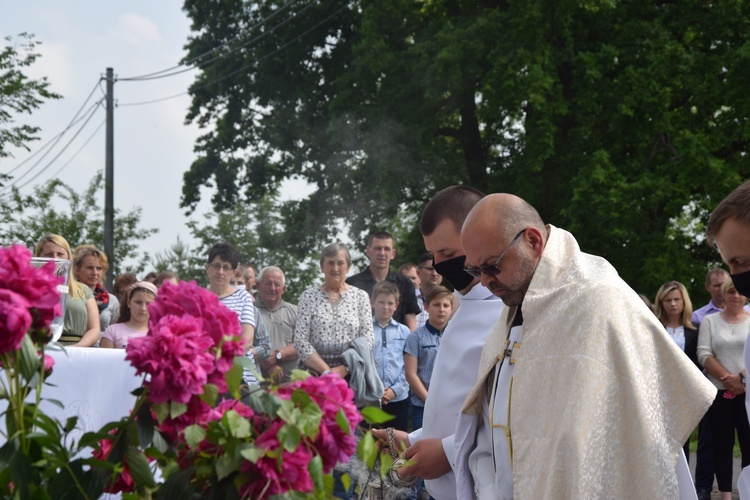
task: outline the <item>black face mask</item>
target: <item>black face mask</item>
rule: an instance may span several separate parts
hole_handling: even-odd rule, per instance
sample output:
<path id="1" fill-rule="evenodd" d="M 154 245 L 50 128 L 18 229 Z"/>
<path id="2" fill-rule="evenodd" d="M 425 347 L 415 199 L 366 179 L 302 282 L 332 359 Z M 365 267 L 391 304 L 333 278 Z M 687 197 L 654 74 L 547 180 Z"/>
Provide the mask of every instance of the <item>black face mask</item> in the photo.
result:
<path id="1" fill-rule="evenodd" d="M 464 271 L 465 261 L 466 256 L 460 256 L 438 263 L 434 263 L 433 266 L 438 273 L 453 286 L 455 290 L 460 291 L 468 287 L 474 279 L 473 277 Z"/>
<path id="2" fill-rule="evenodd" d="M 735 274 L 730 275 L 735 288 L 737 292 L 746 297 L 750 297 L 750 271 L 746 271 L 746 272 Z"/>

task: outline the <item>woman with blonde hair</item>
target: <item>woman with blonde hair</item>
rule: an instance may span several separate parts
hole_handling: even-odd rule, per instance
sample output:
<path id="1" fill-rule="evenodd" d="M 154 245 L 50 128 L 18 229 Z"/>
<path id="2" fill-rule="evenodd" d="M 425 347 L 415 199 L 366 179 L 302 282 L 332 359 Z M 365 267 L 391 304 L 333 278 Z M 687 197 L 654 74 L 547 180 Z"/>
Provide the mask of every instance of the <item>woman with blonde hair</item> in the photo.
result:
<path id="1" fill-rule="evenodd" d="M 698 357 L 705 367 L 710 381 L 717 387 L 718 393 L 707 413 L 714 441 L 714 463 L 716 477 L 722 500 L 730 500 L 732 493 L 733 453 L 736 432 L 742 456 L 741 463 L 743 468 L 750 465 L 750 427 L 745 409 L 746 375 L 743 353 L 747 337 L 750 332 L 750 314 L 744 308 L 748 299 L 737 291 L 731 279 L 727 279 L 720 288 L 726 304 L 723 311 L 708 315 L 701 321 L 698 346 Z"/>
<path id="2" fill-rule="evenodd" d="M 111 323 L 115 322 L 119 315 L 119 301 L 115 294 L 110 294 L 102 284 L 102 279 L 109 266 L 107 255 L 92 244 L 87 244 L 76 247 L 73 258 L 73 270 L 79 282 L 86 284 L 93 292 L 99 315 L 100 333 L 104 332 Z"/>
<path id="3" fill-rule="evenodd" d="M 90 288 L 78 281 L 72 267 L 68 282 L 69 292 L 66 302 L 62 337 L 58 340 L 59 344 L 79 347 L 91 347 L 99 338 L 99 315 L 94 296 Z M 68 243 L 62 236 L 54 234 L 45 234 L 36 245 L 35 252 L 36 257 L 73 260 L 73 256 Z"/>
<path id="4" fill-rule="evenodd" d="M 668 281 L 661 286 L 656 295 L 654 306 L 654 311 L 656 315 L 674 341 L 693 362 L 700 371 L 701 368 L 697 356 L 698 331 L 691 321 L 693 311 L 692 304 L 685 286 L 677 281 Z M 685 457 L 689 459 L 689 437 L 684 446 Z"/>
<path id="5" fill-rule="evenodd" d="M 678 345 L 699 368 L 696 351 L 697 345 L 698 332 L 691 320 L 693 312 L 692 302 L 684 285 L 677 281 L 668 281 L 661 286 L 656 296 L 654 306 L 654 312 L 672 338 Z"/>

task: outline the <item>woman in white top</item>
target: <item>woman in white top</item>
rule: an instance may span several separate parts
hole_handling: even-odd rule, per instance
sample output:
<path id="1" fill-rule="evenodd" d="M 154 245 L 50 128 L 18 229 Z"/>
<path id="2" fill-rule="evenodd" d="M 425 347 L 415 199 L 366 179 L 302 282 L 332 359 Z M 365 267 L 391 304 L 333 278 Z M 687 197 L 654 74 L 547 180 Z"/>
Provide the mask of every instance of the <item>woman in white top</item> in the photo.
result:
<path id="1" fill-rule="evenodd" d="M 125 348 L 130 339 L 145 336 L 148 332 L 148 324 L 150 317 L 148 305 L 156 299 L 157 289 L 155 285 L 149 282 L 138 282 L 130 286 L 123 301 L 120 305 L 120 315 L 116 323 L 111 325 L 106 329 L 100 342 L 100 348 Z"/>
<path id="2" fill-rule="evenodd" d="M 698 358 L 708 372 L 708 378 L 718 388 L 718 394 L 708 413 L 714 440 L 714 462 L 716 477 L 722 500 L 731 500 L 734 438 L 736 428 L 742 456 L 742 468 L 750 464 L 750 428 L 745 408 L 745 382 L 746 370 L 744 366 L 743 353 L 746 339 L 750 330 L 750 313 L 743 310 L 748 298 L 738 293 L 731 280 L 726 280 L 721 289 L 726 304 L 724 311 L 706 316 L 701 323 L 698 342 Z"/>

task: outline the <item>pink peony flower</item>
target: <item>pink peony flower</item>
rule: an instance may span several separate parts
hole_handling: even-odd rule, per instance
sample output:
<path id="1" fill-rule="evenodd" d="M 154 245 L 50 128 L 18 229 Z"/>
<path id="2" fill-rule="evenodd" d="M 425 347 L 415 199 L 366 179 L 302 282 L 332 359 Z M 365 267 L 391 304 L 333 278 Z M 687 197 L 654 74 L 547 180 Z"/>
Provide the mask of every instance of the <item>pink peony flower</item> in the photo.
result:
<path id="1" fill-rule="evenodd" d="M 149 400 L 155 403 L 173 401 L 186 404 L 193 395 L 202 395 L 209 373 L 214 371 L 214 356 L 210 351 L 213 342 L 203 334 L 200 320 L 191 316 L 180 317 L 168 315 L 161 318 L 157 324 L 151 324 L 150 335 L 132 340 L 128 344 L 126 357 L 136 369 L 137 373 L 149 373 L 151 380 L 145 383 L 150 387 Z"/>
<path id="2" fill-rule="evenodd" d="M 16 297 L 12 297 L 6 294 L 0 298 L 4 305 L 0 306 L 6 319 L 6 329 L 2 332 L 3 339 L 0 343 L 0 352 L 6 352 L 12 346 L 20 346 L 20 342 L 23 337 L 19 329 L 28 322 L 25 315 L 15 309 L 25 307 L 31 319 L 24 332 L 29 331 L 34 339 L 48 342 L 50 333 L 49 326 L 52 319 L 60 314 L 59 293 L 56 286 L 65 279 L 54 275 L 55 264 L 50 262 L 39 268 L 31 264 L 32 253 L 23 246 L 13 245 L 9 247 L 0 248 L 0 289 L 15 293 L 25 300 L 25 304 Z"/>
<path id="3" fill-rule="evenodd" d="M 0 353 L 6 353 L 18 350 L 24 337 L 31 327 L 33 320 L 30 310 L 30 303 L 26 298 L 8 289 L 0 289 Z"/>
<path id="4" fill-rule="evenodd" d="M 187 411 L 174 419 L 169 417 L 165 419 L 161 425 L 156 424 L 158 429 L 173 442 L 179 442 L 180 435 L 185 428 L 190 425 L 197 424 L 205 425 L 216 418 L 213 418 L 215 409 L 196 397 L 192 397 L 187 404 Z M 153 415 L 154 421 L 157 422 L 157 416 Z"/>
<path id="5" fill-rule="evenodd" d="M 235 356 L 244 355 L 243 342 L 240 337 L 241 331 L 236 315 L 220 303 L 216 295 L 198 286 L 193 282 L 182 282 L 177 285 L 165 283 L 162 287 L 156 300 L 149 305 L 151 330 L 166 316 L 195 317 L 201 324 L 200 329 L 205 337 L 211 339 L 213 348 L 217 350 L 221 344 L 220 352 L 213 369 L 208 371 L 207 382 L 216 385 L 220 392 L 225 392 L 227 388 L 224 375 L 232 367 Z"/>
<path id="6" fill-rule="evenodd" d="M 255 445 L 277 453 L 268 454 L 260 459 L 254 464 L 248 461 L 244 462 L 241 468 L 241 472 L 251 475 L 252 479 L 244 486 L 240 493 L 241 497 L 258 498 L 266 498 L 275 495 L 282 495 L 288 491 L 311 492 L 314 486 L 307 466 L 312 459 L 312 454 L 306 446 L 301 445 L 293 452 L 282 449 L 277 437 L 279 430 L 285 423 L 280 420 L 275 420 L 266 430 L 257 437 Z"/>
<path id="7" fill-rule="evenodd" d="M 354 393 L 345 381 L 336 375 L 328 375 L 319 377 L 309 377 L 302 381 L 297 381 L 279 388 L 278 392 L 280 397 L 289 399 L 294 391 L 300 389 L 306 392 L 320 407 L 323 414 L 320 431 L 313 445 L 322 459 L 324 473 L 328 473 L 338 462 L 347 462 L 356 449 L 356 441 L 354 437 L 355 428 L 361 422 L 362 418 L 354 403 Z M 336 421 L 338 411 L 342 409 L 349 425 L 349 432 L 345 432 Z"/>
<path id="8" fill-rule="evenodd" d="M 113 484 L 108 481 L 104 491 L 108 493 L 132 492 L 134 488 L 134 483 L 127 464 L 127 458 L 123 457 L 123 469 Z M 102 461 L 106 461 L 108 456 L 112 449 L 113 443 L 111 439 L 106 439 L 99 441 L 99 448 L 92 453 L 94 458 Z M 118 431 L 114 429 L 109 434 L 114 434 Z"/>
<path id="9" fill-rule="evenodd" d="M 45 354 L 44 356 L 43 363 L 45 377 L 49 377 L 51 375 L 55 362 L 54 358 L 50 356 Z"/>

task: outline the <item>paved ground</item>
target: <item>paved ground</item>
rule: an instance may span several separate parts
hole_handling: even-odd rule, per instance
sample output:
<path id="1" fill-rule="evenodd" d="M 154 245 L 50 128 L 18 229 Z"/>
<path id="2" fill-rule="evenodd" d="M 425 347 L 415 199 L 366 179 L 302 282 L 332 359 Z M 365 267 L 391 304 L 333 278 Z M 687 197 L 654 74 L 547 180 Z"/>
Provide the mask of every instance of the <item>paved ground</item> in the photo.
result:
<path id="1" fill-rule="evenodd" d="M 734 461 L 733 482 L 733 499 L 739 499 L 736 485 L 741 471 L 741 463 L 740 459 L 735 457 Z M 695 468 L 696 458 L 694 453 L 691 453 L 689 464 L 691 470 L 691 474 L 695 475 Z M 712 493 L 712 500 L 720 500 L 720 494 L 716 487 L 716 485 L 714 482 L 714 489 Z"/>

